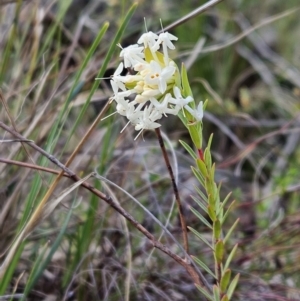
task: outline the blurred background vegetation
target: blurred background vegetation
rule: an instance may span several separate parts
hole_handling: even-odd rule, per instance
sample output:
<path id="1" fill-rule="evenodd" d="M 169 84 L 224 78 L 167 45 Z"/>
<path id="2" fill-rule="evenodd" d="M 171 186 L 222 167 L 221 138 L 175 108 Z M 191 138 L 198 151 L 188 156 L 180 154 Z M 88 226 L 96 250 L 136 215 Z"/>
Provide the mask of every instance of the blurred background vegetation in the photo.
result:
<path id="1" fill-rule="evenodd" d="M 186 63 L 194 96 L 197 101 L 209 99 L 204 119 L 204 130 L 206 142 L 210 134 L 214 134 L 212 150 L 217 167 L 216 180 L 223 183 L 222 194 L 231 191 L 236 202 L 232 220 L 240 216 L 239 227 L 232 239 L 232 245 L 239 242 L 239 249 L 233 263 L 233 270 L 242 275 L 234 300 L 300 300 L 300 207 L 299 196 L 300 154 L 299 150 L 300 68 L 300 34 L 299 1 L 225 0 L 208 10 L 169 31 L 178 37 L 174 61 Z M 133 2 L 129 1 L 37 0 L 12 1 L 0 0 L 0 85 L 3 95 L 0 113 L 0 120 L 56 157 L 62 162 L 66 161 L 112 93 L 108 81 L 94 82 L 99 70 L 103 68 L 102 76 L 110 76 L 119 62 L 119 49 L 116 48 L 106 67 L 106 56 L 121 23 Z M 0 284 L 0 300 L 146 300 L 203 300 L 184 270 L 165 255 L 153 249 L 147 239 L 106 204 L 80 187 L 66 196 L 49 216 L 40 220 L 33 231 L 19 247 Z M 172 205 L 173 197 L 170 180 L 156 138 L 152 132 L 145 132 L 143 139 L 132 141 L 136 134 L 130 125 L 121 135 L 120 131 L 127 122 L 123 117 L 113 116 L 100 122 L 69 168 L 82 177 L 95 170 L 102 176 L 122 188 L 92 179 L 94 186 L 114 196 L 120 204 L 158 238 L 162 230 L 147 213 L 128 197 L 125 191 L 135 198 L 164 224 L 170 215 L 169 231 L 180 241 L 180 228 L 177 214 Z M 29 146 L 24 146 L 1 128 L 0 162 L 0 253 L 4 259 L 13 242 L 53 180 L 53 174 L 18 165 L 15 161 L 59 169 Z M 123 47 L 134 43 L 145 30 L 144 17 L 149 31 L 161 30 L 160 18 L 164 28 L 203 4 L 207 1 L 154 1 L 140 1 L 120 41 Z M 169 117 L 163 121 L 162 130 L 166 138 L 173 166 L 179 178 L 179 187 L 188 224 L 204 235 L 207 230 L 190 212 L 195 181 L 190 170 L 193 161 L 178 143 L 179 138 L 187 142 L 186 131 L 177 117 Z M 191 252 L 209 265 L 213 263 L 206 246 L 190 233 Z M 73 183 L 64 178 L 55 190 L 53 199 Z M 161 240 L 176 252 L 179 247 L 164 234 Z M 95 39 L 99 39 L 99 45 L 91 52 Z M 109 29 L 102 27 L 109 21 Z M 114 105 L 107 114 L 114 112 Z"/>

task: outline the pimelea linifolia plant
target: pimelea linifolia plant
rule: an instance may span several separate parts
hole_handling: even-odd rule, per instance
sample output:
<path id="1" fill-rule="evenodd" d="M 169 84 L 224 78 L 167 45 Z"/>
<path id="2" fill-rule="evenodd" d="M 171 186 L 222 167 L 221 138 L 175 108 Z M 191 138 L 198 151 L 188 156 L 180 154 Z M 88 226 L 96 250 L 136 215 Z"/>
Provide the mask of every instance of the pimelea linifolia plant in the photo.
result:
<path id="1" fill-rule="evenodd" d="M 223 224 L 234 202 L 226 207 L 230 194 L 224 200 L 220 200 L 220 188 L 215 181 L 215 165 L 212 161 L 210 149 L 212 138 L 211 136 L 204 151 L 202 147 L 203 111 L 208 103 L 200 101 L 197 105 L 193 96 L 185 67 L 181 65 L 181 73 L 176 63 L 169 57 L 169 51 L 175 49 L 173 41 L 177 41 L 177 37 L 167 32 L 158 34 L 148 31 L 139 38 L 136 44 L 123 48 L 119 45 L 121 49 L 120 56 L 123 60 L 119 65 L 110 81 L 114 94 L 111 99 L 116 102 L 116 112 L 127 118 L 128 122 L 123 130 L 131 123 L 139 133 L 135 136 L 135 141 L 144 130 L 156 130 L 159 134 L 160 119 L 169 115 L 178 115 L 189 132 L 195 151 L 187 143 L 180 141 L 195 161 L 195 166 L 191 168 L 202 189 L 196 186 L 198 196 L 193 198 L 201 210 L 190 209 L 211 232 L 210 242 L 200 233 L 194 229 L 188 228 L 210 248 L 214 261 L 214 270 L 198 258 L 192 255 L 195 262 L 213 278 L 215 283 L 211 289 L 206 289 L 202 286 L 196 284 L 201 293 L 209 300 L 218 301 L 231 300 L 239 278 L 239 273 L 231 281 L 231 271 L 229 267 L 237 248 L 237 244 L 228 252 L 227 244 L 232 233 L 237 224 L 238 219 L 225 234 L 223 230 Z M 184 239 L 184 247 L 188 254 L 188 239 L 186 231 L 186 223 L 182 211 L 179 196 L 176 195 Z M 124 66 L 129 71 L 127 75 L 121 76 Z"/>

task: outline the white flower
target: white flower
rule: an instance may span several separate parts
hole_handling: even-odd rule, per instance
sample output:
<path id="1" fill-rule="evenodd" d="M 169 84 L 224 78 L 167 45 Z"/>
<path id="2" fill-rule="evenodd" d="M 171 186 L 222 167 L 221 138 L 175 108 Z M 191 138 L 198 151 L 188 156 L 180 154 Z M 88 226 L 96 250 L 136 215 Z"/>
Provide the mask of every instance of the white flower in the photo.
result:
<path id="1" fill-rule="evenodd" d="M 152 111 L 150 106 L 144 109 L 143 114 L 138 120 L 138 122 L 135 126 L 135 128 L 136 130 L 153 129 L 157 128 L 161 126 L 160 124 L 155 122 L 155 120 L 160 119 L 162 115 L 155 111 Z"/>
<path id="2" fill-rule="evenodd" d="M 192 100 L 194 99 L 190 96 L 189 96 L 185 98 L 182 97 L 180 90 L 177 86 L 174 86 L 173 91 L 175 98 L 172 98 L 170 101 L 170 103 L 174 104 L 182 108 L 190 102 L 194 101 Z"/>
<path id="3" fill-rule="evenodd" d="M 144 44 L 145 49 L 146 48 L 149 47 L 149 48 L 153 47 L 159 37 L 159 36 L 151 31 L 148 32 L 143 34 L 142 35 L 137 42 L 139 44 Z"/>
<path id="4" fill-rule="evenodd" d="M 169 107 L 170 101 L 172 98 L 170 93 L 168 93 L 164 98 L 162 102 L 159 102 L 155 97 L 151 97 L 150 100 L 150 101 L 154 106 L 157 111 L 166 116 L 168 116 L 165 114 L 168 114 L 177 115 L 180 108 L 179 107 L 171 108 Z"/>
<path id="5" fill-rule="evenodd" d="M 176 68 L 173 66 L 168 66 L 164 68 L 161 67 L 159 63 L 155 61 L 151 61 L 150 64 L 150 68 L 149 72 L 145 77 L 145 83 L 149 85 L 158 85 L 159 90 L 162 94 L 166 91 L 167 87 L 167 82 L 172 76 L 175 72 Z"/>
<path id="6" fill-rule="evenodd" d="M 124 67 L 123 62 L 121 62 L 116 70 L 113 75 L 113 80 L 114 82 L 118 87 L 119 88 L 124 91 L 126 90 L 126 88 L 123 82 L 124 81 L 124 77 L 120 75 L 123 70 Z"/>
<path id="7" fill-rule="evenodd" d="M 116 100 L 117 104 L 116 109 L 119 114 L 123 116 L 126 116 L 127 115 L 127 111 L 128 111 L 130 107 L 129 104 L 129 100 L 119 99 Z"/>
<path id="8" fill-rule="evenodd" d="M 114 94 L 114 95 L 113 99 L 117 99 L 119 98 L 124 99 L 124 97 L 127 97 L 132 94 L 132 90 L 127 90 L 120 92 L 119 91 L 119 87 L 117 83 L 113 80 L 110 81 Z"/>
<path id="9" fill-rule="evenodd" d="M 171 49 L 175 49 L 175 47 L 171 40 L 177 40 L 179 39 L 175 36 L 167 32 L 164 32 L 159 35 L 157 42 L 153 45 L 151 50 L 153 51 L 157 51 L 159 49 L 160 45 L 161 44 L 162 44 L 164 57 L 165 64 L 168 64 L 169 59 L 168 56 L 168 50 L 167 48 Z"/>
<path id="10" fill-rule="evenodd" d="M 125 68 L 129 68 L 134 66 L 135 64 L 144 62 L 143 57 L 144 59 L 144 54 L 143 52 L 144 48 L 139 46 L 136 44 L 132 45 L 131 45 L 123 49 L 121 45 L 119 45 L 122 49 L 122 50 L 119 56 L 124 58 L 124 62 Z"/>
<path id="11" fill-rule="evenodd" d="M 203 102 L 201 101 L 198 105 L 196 109 L 193 109 L 187 105 L 184 107 L 196 120 L 197 121 L 202 121 L 203 117 Z"/>

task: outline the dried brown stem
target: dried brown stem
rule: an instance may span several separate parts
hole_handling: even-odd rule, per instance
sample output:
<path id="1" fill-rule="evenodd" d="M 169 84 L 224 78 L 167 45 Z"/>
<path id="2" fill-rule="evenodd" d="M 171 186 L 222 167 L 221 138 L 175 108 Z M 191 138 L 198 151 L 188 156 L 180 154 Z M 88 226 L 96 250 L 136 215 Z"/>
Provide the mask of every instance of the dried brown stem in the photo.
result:
<path id="1" fill-rule="evenodd" d="M 189 253 L 188 238 L 187 231 L 187 227 L 183 211 L 182 203 L 181 202 L 179 193 L 172 168 L 169 159 L 167 152 L 165 148 L 164 142 L 159 128 L 156 128 L 155 130 L 158 140 L 160 147 L 162 151 L 165 162 L 170 176 L 175 197 L 178 209 L 182 232 L 184 247 L 186 253 Z"/>

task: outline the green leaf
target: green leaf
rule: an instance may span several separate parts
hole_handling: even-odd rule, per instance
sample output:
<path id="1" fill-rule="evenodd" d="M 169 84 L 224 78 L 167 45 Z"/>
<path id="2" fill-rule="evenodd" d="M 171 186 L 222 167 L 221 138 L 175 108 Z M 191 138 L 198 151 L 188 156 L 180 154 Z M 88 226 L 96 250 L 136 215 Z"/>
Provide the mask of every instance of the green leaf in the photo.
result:
<path id="1" fill-rule="evenodd" d="M 203 176 L 199 170 L 194 167 L 191 167 L 193 173 L 199 182 L 204 188 L 205 185 L 205 180 Z"/>
<path id="2" fill-rule="evenodd" d="M 214 301 L 220 301 L 220 293 L 219 289 L 217 285 L 214 285 L 213 287 Z"/>
<path id="3" fill-rule="evenodd" d="M 33 287 L 39 279 L 44 272 L 47 266 L 50 262 L 55 252 L 56 252 L 60 245 L 65 233 L 67 229 L 68 224 L 73 212 L 73 209 L 71 208 L 67 215 L 63 225 L 62 225 L 61 229 L 52 245 L 50 250 L 45 259 L 42 253 L 42 255 L 40 259 L 39 257 L 36 262 L 37 264 L 34 266 L 26 285 L 24 292 L 24 297 L 26 297 L 30 292 Z"/>
<path id="4" fill-rule="evenodd" d="M 208 149 L 210 151 L 212 140 L 213 138 L 213 134 L 211 134 L 208 141 L 206 149 Z"/>
<path id="5" fill-rule="evenodd" d="M 199 201 L 196 197 L 192 196 L 191 197 L 199 206 L 204 212 L 208 214 L 208 211 L 206 205 L 205 207 L 205 203 L 204 205 L 200 200 Z"/>
<path id="6" fill-rule="evenodd" d="M 192 232 L 201 240 L 212 250 L 214 250 L 211 244 L 210 244 L 205 237 L 196 230 L 188 226 L 187 228 Z"/>
<path id="7" fill-rule="evenodd" d="M 219 220 L 217 218 L 214 222 L 213 227 L 213 236 L 215 240 L 218 240 L 220 238 L 221 232 L 221 224 Z"/>
<path id="8" fill-rule="evenodd" d="M 227 293 L 229 301 L 230 300 L 238 283 L 240 275 L 241 274 L 237 274 L 231 283 L 229 287 Z"/>
<path id="9" fill-rule="evenodd" d="M 224 244 L 222 240 L 220 240 L 216 243 L 215 248 L 215 257 L 218 264 L 221 264 L 223 259 L 224 253 Z"/>
<path id="10" fill-rule="evenodd" d="M 226 261 L 224 268 L 224 270 L 227 270 L 233 258 L 238 247 L 238 244 L 236 244 L 230 253 Z"/>
<path id="11" fill-rule="evenodd" d="M 150 47 L 148 47 L 144 49 L 144 53 L 146 62 L 150 63 L 153 60 L 157 61 L 156 60 L 151 51 L 149 48 Z M 165 67 L 164 59 L 164 55 L 161 52 L 157 51 L 156 51 L 154 55 L 156 55 L 157 58 L 161 66 L 161 67 Z"/>
<path id="12" fill-rule="evenodd" d="M 200 220 L 201 220 L 203 224 L 204 224 L 211 229 L 212 229 L 212 227 L 210 223 L 202 216 L 200 212 L 199 212 L 195 209 L 192 207 L 190 207 L 190 209 L 199 219 Z"/>
<path id="13" fill-rule="evenodd" d="M 223 224 L 232 208 L 235 203 L 235 201 L 234 199 L 227 209 L 221 221 L 222 225 Z"/>
<path id="14" fill-rule="evenodd" d="M 227 195 L 221 204 L 220 208 L 219 206 L 219 211 L 217 211 L 217 215 L 219 215 L 219 213 L 220 213 L 223 208 L 224 210 L 224 208 L 232 193 L 232 192 L 228 193 Z"/>
<path id="15" fill-rule="evenodd" d="M 208 203 L 208 199 L 206 195 L 197 187 L 195 187 L 196 190 L 199 195 L 202 199 L 203 200 L 207 203 Z"/>
<path id="16" fill-rule="evenodd" d="M 186 117 L 190 119 L 187 120 L 191 121 L 192 119 L 192 122 L 187 122 L 186 125 L 188 130 L 190 134 L 190 136 L 194 144 L 197 149 L 201 149 L 202 147 L 202 131 L 201 122 L 196 122 L 196 124 L 193 120 L 194 117 L 191 116 L 191 114 L 189 118 L 189 113 L 185 110 Z"/>
<path id="17" fill-rule="evenodd" d="M 194 160 L 197 160 L 197 157 L 193 149 L 185 142 L 181 140 L 178 141 L 181 143 L 181 144 L 186 150 Z"/>
<path id="18" fill-rule="evenodd" d="M 213 163 L 210 170 L 210 178 L 213 179 L 215 178 L 215 163 Z"/>
<path id="19" fill-rule="evenodd" d="M 224 273 L 221 278 L 220 284 L 221 292 L 223 293 L 225 292 L 230 281 L 231 275 L 231 271 L 230 269 L 226 269 Z"/>
<path id="20" fill-rule="evenodd" d="M 215 275 L 209 268 L 206 264 L 196 257 L 192 255 L 193 256 L 191 256 L 194 261 L 200 266 L 208 273 L 214 278 L 216 279 L 216 276 Z"/>
<path id="21" fill-rule="evenodd" d="M 187 71 L 184 65 L 185 64 L 182 64 L 181 69 L 181 73 L 182 89 L 182 96 L 186 97 L 189 96 L 193 97 L 192 91 L 190 87 L 188 78 Z M 193 107 L 194 109 L 194 106 Z"/>
<path id="22" fill-rule="evenodd" d="M 211 297 L 207 291 L 207 290 L 204 289 L 204 288 L 197 284 L 195 284 L 195 285 L 200 292 L 210 301 L 214 301 L 213 297 Z"/>
<path id="23" fill-rule="evenodd" d="M 197 161 L 196 162 L 198 167 L 202 174 L 205 178 L 208 177 L 208 172 L 205 164 L 201 159 L 197 159 Z"/>
<path id="24" fill-rule="evenodd" d="M 224 239 L 224 245 L 230 237 L 230 236 L 237 225 L 239 221 L 239 217 L 231 227 L 226 235 Z"/>
<path id="25" fill-rule="evenodd" d="M 207 147 L 204 152 L 204 159 L 205 163 L 209 170 L 211 168 L 212 162 L 211 154 L 209 149 Z"/>

